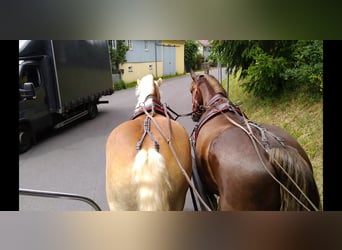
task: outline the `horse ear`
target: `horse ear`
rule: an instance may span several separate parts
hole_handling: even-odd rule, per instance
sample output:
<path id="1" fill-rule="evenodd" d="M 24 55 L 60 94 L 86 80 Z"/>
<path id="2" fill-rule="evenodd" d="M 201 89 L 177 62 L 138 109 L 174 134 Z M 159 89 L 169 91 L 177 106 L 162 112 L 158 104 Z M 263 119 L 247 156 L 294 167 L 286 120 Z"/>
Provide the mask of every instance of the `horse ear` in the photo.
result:
<path id="1" fill-rule="evenodd" d="M 156 81 L 154 82 L 159 86 L 161 86 L 162 82 L 162 78 L 160 78 Z"/>
<path id="2" fill-rule="evenodd" d="M 190 74 L 193 80 L 195 81 L 196 80 L 196 76 L 195 72 L 191 69 L 190 70 Z"/>

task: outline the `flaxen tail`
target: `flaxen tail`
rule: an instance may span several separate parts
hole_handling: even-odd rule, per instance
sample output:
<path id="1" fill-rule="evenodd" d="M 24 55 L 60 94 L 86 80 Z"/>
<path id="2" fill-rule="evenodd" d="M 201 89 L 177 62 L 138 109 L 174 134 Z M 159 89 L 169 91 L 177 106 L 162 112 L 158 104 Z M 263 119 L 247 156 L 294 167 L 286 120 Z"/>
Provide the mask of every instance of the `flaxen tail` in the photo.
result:
<path id="1" fill-rule="evenodd" d="M 133 168 L 133 180 L 137 187 L 136 192 L 137 210 L 142 211 L 158 211 L 169 210 L 169 195 L 171 191 L 171 185 L 169 176 L 165 161 L 162 155 L 154 149 L 148 149 L 148 151 L 141 149 L 137 154 L 135 160 Z"/>
<path id="2" fill-rule="evenodd" d="M 289 191 L 280 186 L 281 200 L 281 205 L 280 210 L 316 210 L 321 209 L 319 194 L 318 189 L 313 174 L 312 169 L 295 148 L 288 146 L 284 147 L 280 147 L 272 148 L 269 152 L 269 158 L 270 162 L 276 170 L 279 180 Z M 302 194 L 293 182 L 295 182 L 297 185 L 303 192 Z M 300 200 L 298 202 L 290 193 L 291 193 Z M 293 180 L 293 181 L 285 174 L 287 173 Z"/>

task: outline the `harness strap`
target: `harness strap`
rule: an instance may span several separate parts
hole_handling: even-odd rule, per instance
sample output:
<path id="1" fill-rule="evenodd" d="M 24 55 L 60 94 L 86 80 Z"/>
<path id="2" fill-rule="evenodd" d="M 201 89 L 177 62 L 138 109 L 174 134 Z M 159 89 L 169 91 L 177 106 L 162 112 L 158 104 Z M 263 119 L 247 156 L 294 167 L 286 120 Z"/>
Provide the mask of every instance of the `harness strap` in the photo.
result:
<path id="1" fill-rule="evenodd" d="M 150 120 L 152 120 L 148 117 L 146 117 L 144 121 L 144 132 L 140 140 L 137 142 L 136 147 L 137 151 L 141 150 L 142 144 L 147 134 L 150 137 L 154 144 L 154 146 L 157 152 L 159 152 L 159 150 L 160 146 L 158 142 L 153 135 L 150 130 Z"/>
<path id="2" fill-rule="evenodd" d="M 177 162 L 180 169 L 187 181 L 189 185 L 195 193 L 196 194 L 198 199 L 208 211 L 212 211 L 204 201 L 193 184 L 191 180 L 191 178 L 186 172 L 180 161 L 180 160 L 173 146 L 172 139 L 172 130 L 170 118 L 168 112 L 165 112 L 165 116 L 167 117 L 168 121 L 168 135 L 166 135 L 156 121 L 147 110 L 143 108 L 143 111 L 145 114 L 155 126 L 158 131 L 163 138 L 168 144 L 171 151 L 174 157 Z M 164 110 L 166 110 L 166 103 L 164 106 Z"/>
<path id="3" fill-rule="evenodd" d="M 131 119 L 133 120 L 140 116 L 141 115 L 146 113 L 150 113 L 150 116 L 146 116 L 145 120 L 144 121 L 144 130 L 143 134 L 141 138 L 137 143 L 136 145 L 136 149 L 137 151 L 141 150 L 142 144 L 147 134 L 150 137 L 154 144 L 154 146 L 157 152 L 159 152 L 160 146 L 158 142 L 153 135 L 151 131 L 150 125 L 151 119 L 157 113 L 167 117 L 169 117 L 168 113 L 165 108 L 164 108 L 160 102 L 153 99 L 153 101 L 151 105 L 145 106 L 141 106 L 137 112 L 133 115 Z M 151 95 L 150 95 L 146 97 L 145 102 L 147 98 L 152 98 L 155 96 Z"/>
<path id="4" fill-rule="evenodd" d="M 284 139 L 280 137 L 276 136 L 276 135 L 269 131 L 261 125 L 255 122 L 248 120 L 248 124 L 256 128 L 260 131 L 261 136 L 261 140 L 266 152 L 269 152 L 270 148 L 270 144 L 267 138 L 266 133 L 272 136 L 278 143 L 284 147 L 285 147 Z"/>
<path id="5" fill-rule="evenodd" d="M 159 152 L 159 145 L 157 141 L 152 134 L 150 130 L 150 122 L 154 122 L 153 123 L 160 134 L 168 144 L 171 151 L 177 162 L 179 167 L 187 181 L 192 191 L 196 194 L 198 199 L 208 211 L 212 211 L 211 210 L 202 198 L 191 181 L 191 177 L 187 174 L 178 157 L 172 143 L 172 132 L 171 119 L 175 120 L 169 112 L 169 110 L 177 116 L 177 118 L 181 116 L 186 116 L 191 115 L 191 113 L 183 115 L 179 115 L 177 114 L 165 104 L 163 105 L 159 102 L 156 104 L 154 99 L 153 104 L 146 107 L 142 105 L 138 111 L 133 115 L 132 120 L 143 114 L 147 115 L 144 121 L 144 132 L 141 138 L 136 145 L 136 150 L 140 150 L 143 142 L 147 134 L 150 136 L 155 145 L 156 150 Z M 166 135 L 156 121 L 153 116 L 154 116 L 155 112 L 162 115 L 166 117 L 168 121 L 168 135 Z"/>
<path id="6" fill-rule="evenodd" d="M 250 125 L 256 128 L 260 131 L 262 143 L 267 153 L 270 149 L 270 145 L 265 134 L 265 133 L 267 130 L 262 126 L 261 125 L 249 120 L 248 121 L 249 125 Z"/>
<path id="7" fill-rule="evenodd" d="M 134 113 L 130 119 L 133 120 L 142 115 L 145 114 L 145 110 L 148 112 L 152 112 L 152 116 L 154 116 L 155 113 L 162 115 L 166 117 L 166 113 L 172 120 L 175 120 L 173 116 L 163 107 L 161 103 L 157 103 L 154 101 L 153 103 L 147 106 L 142 106 Z"/>
<path id="8" fill-rule="evenodd" d="M 195 142 L 196 142 L 200 129 L 202 128 L 205 123 L 206 123 L 212 118 L 222 113 L 228 112 L 234 112 L 236 115 L 240 120 L 242 122 L 245 120 L 243 119 L 248 117 L 239 109 L 239 108 L 229 101 L 227 99 L 227 101 L 216 106 L 212 108 L 212 110 L 201 120 L 198 123 L 195 127 L 193 132 L 195 132 Z M 215 101 L 219 100 L 215 98 L 216 99 Z"/>

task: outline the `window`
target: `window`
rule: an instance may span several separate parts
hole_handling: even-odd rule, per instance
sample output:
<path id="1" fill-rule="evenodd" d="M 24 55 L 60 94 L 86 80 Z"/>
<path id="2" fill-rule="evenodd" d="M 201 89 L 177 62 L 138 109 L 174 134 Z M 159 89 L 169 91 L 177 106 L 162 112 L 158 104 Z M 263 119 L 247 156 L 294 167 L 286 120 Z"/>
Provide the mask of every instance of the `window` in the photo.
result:
<path id="1" fill-rule="evenodd" d="M 128 67 L 128 72 L 133 72 L 133 67 L 131 66 Z"/>
<path id="2" fill-rule="evenodd" d="M 149 44 L 147 40 L 145 40 L 144 43 L 144 47 L 145 51 L 148 51 L 149 49 Z"/>
<path id="3" fill-rule="evenodd" d="M 149 67 L 149 71 L 152 71 L 153 69 L 153 67 L 150 63 Z"/>
<path id="4" fill-rule="evenodd" d="M 109 40 L 109 44 L 112 49 L 116 49 L 117 47 L 117 41 L 115 40 Z"/>
<path id="5" fill-rule="evenodd" d="M 25 68 L 24 68 L 20 78 L 20 83 L 23 84 L 26 82 L 32 82 L 34 85 L 34 87 L 39 87 L 41 84 L 41 79 L 39 70 L 37 66 L 33 65 L 26 65 Z"/>
<path id="6" fill-rule="evenodd" d="M 133 47 L 132 40 L 127 40 L 127 45 L 129 49 L 129 50 L 133 50 Z"/>

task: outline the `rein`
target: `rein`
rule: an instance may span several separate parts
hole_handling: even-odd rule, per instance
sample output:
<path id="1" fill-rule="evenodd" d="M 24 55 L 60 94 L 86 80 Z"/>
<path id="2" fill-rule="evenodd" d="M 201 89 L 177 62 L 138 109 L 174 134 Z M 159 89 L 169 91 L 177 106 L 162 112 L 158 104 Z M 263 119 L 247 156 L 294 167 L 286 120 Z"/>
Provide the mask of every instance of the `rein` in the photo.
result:
<path id="1" fill-rule="evenodd" d="M 148 134 L 150 133 L 145 131 L 150 129 L 150 125 L 146 125 L 150 122 L 153 123 L 160 134 L 163 138 L 168 144 L 171 151 L 180 169 L 187 181 L 189 185 L 195 193 L 200 202 L 203 204 L 208 211 L 212 211 L 209 207 L 204 201 L 199 193 L 196 188 L 191 181 L 191 178 L 189 177 L 181 163 L 172 143 L 172 134 L 171 119 L 175 121 L 178 117 L 184 116 L 188 116 L 192 114 L 192 112 L 184 115 L 179 115 L 170 108 L 166 104 L 162 104 L 157 100 L 157 106 L 160 107 L 163 112 L 162 114 L 168 119 L 168 134 L 166 135 L 156 121 L 154 117 L 154 111 L 157 110 L 153 108 L 154 101 L 152 105 L 152 114 L 150 113 L 151 111 L 150 107 L 146 108 L 142 103 L 139 108 L 140 112 L 136 115 L 134 115 L 132 119 L 134 119 L 143 114 L 147 115 L 144 121 L 144 133 L 141 139 L 137 144 L 137 149 L 141 150 L 141 145 L 147 133 Z M 153 139 L 153 135 L 151 138 L 154 142 L 156 150 L 159 151 L 159 145 L 157 141 Z M 171 111 L 173 113 L 177 115 L 176 119 L 171 116 L 167 110 Z M 152 95 L 145 97 L 145 102 L 148 98 L 147 97 L 156 97 Z M 152 100 L 155 101 L 155 99 Z"/>
<path id="2" fill-rule="evenodd" d="M 191 112 L 184 114 L 179 114 L 177 113 L 168 106 L 166 104 L 166 108 L 177 117 L 174 118 L 174 120 L 176 120 L 180 117 L 185 117 L 190 116 L 195 112 Z"/>

